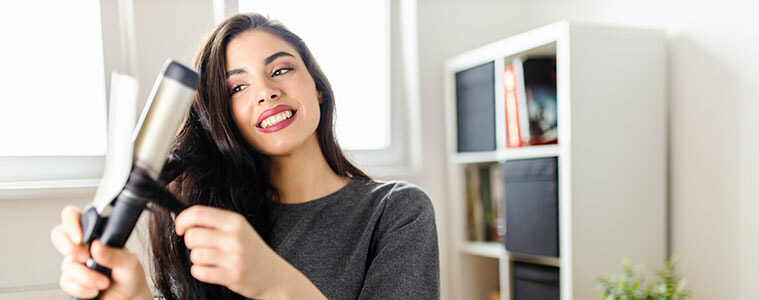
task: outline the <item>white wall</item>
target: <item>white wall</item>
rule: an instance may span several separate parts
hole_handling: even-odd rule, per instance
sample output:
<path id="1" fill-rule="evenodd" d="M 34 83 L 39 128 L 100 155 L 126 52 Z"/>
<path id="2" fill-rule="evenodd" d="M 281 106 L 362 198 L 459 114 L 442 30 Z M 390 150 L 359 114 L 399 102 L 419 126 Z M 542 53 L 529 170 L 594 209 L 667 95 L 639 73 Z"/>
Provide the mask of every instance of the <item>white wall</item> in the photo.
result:
<path id="1" fill-rule="evenodd" d="M 134 5 L 136 42 L 137 46 L 137 74 L 140 85 L 140 112 L 148 97 L 151 88 L 166 59 L 171 58 L 193 68 L 195 52 L 202 39 L 213 26 L 212 0 L 134 0 Z"/>
<path id="2" fill-rule="evenodd" d="M 11 299 L 27 297 L 41 299 L 46 296 L 59 300 L 64 295 L 58 291 L 59 266 L 63 257 L 56 251 L 50 241 L 49 234 L 53 227 L 60 222 L 60 211 L 68 204 L 83 207 L 89 195 L 92 195 L 91 189 L 78 188 L 31 192 L 20 190 L 0 190 L 0 256 L 0 299 Z M 29 292 L 37 292 L 31 296 Z"/>
<path id="3" fill-rule="evenodd" d="M 669 36 L 669 79 L 671 110 L 671 251 L 681 256 L 676 268 L 687 280 L 694 299 L 754 299 L 759 292 L 755 281 L 759 274 L 759 261 L 754 257 L 759 251 L 759 221 L 753 215 L 759 209 L 759 189 L 754 171 L 758 165 L 759 141 L 759 120 L 753 115 L 759 108 L 759 57 L 759 21 L 755 18 L 756 6 L 752 2 L 735 0 L 728 1 L 574 0 L 524 0 L 514 9 L 520 9 L 521 23 L 516 29 L 521 31 L 563 19 L 575 21 L 629 26 L 665 28 Z"/>

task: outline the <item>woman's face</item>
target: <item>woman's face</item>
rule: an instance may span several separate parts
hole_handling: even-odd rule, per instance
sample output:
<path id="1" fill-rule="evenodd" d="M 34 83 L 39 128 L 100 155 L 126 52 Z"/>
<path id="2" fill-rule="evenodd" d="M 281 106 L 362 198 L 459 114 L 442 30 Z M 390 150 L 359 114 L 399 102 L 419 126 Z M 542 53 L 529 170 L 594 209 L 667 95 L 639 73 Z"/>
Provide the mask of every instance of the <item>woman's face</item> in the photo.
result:
<path id="1" fill-rule="evenodd" d="M 266 155 L 282 155 L 291 153 L 315 134 L 320 118 L 319 96 L 314 81 L 297 51 L 288 43 L 276 36 L 262 31 L 253 30 L 244 33 L 230 41 L 226 48 L 227 86 L 231 94 L 230 105 L 232 117 L 245 139 L 258 151 Z"/>

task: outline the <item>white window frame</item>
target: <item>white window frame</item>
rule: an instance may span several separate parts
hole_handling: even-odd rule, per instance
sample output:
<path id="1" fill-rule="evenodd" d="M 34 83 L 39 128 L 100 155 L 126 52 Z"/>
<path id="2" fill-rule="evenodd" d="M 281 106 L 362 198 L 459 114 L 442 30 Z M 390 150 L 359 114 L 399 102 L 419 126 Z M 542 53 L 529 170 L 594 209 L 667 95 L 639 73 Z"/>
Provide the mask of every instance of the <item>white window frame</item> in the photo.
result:
<path id="1" fill-rule="evenodd" d="M 391 45 L 390 102 L 391 129 L 390 147 L 378 150 L 345 150 L 346 155 L 361 168 L 373 176 L 413 176 L 421 173 L 421 115 L 419 93 L 419 77 L 417 35 L 417 0 L 389 0 L 391 8 L 391 22 L 390 41 Z M 0 189 L 48 188 L 65 187 L 95 187 L 99 183 L 104 164 L 104 155 L 95 156 L 0 156 Z M 133 0 L 120 0 L 116 1 L 100 0 L 104 58 L 104 73 L 107 78 L 114 71 L 134 76 L 136 72 L 136 54 L 134 28 Z M 217 21 L 237 13 L 238 8 L 237 0 L 213 0 L 214 15 Z M 110 79 L 106 78 L 106 95 L 110 95 Z"/>
<path id="2" fill-rule="evenodd" d="M 419 80 L 417 22 L 417 0 L 390 0 L 390 61 L 391 65 L 390 80 L 390 146 L 384 149 L 376 150 L 347 150 L 347 155 L 371 175 L 382 176 L 409 176 L 418 175 L 421 171 L 421 116 L 419 92 Z"/>
<path id="3" fill-rule="evenodd" d="M 80 187 L 96 187 L 99 183 L 104 168 L 104 155 L 80 156 L 0 156 L 0 200 L 5 190 L 42 189 Z M 114 70 L 124 74 L 134 75 L 136 62 L 135 56 L 133 0 L 120 0 L 116 1 L 100 0 L 101 19 L 103 40 L 104 75 L 106 79 L 105 95 L 110 95 L 110 75 Z"/>
<path id="4" fill-rule="evenodd" d="M 420 175 L 422 166 L 421 151 L 422 144 L 421 137 L 421 116 L 419 92 L 419 78 L 417 24 L 417 0 L 387 0 L 390 7 L 390 71 L 389 76 L 390 118 L 390 142 L 388 148 L 373 150 L 344 150 L 345 154 L 360 168 L 367 172 L 370 176 L 387 177 Z M 230 16 L 239 12 L 238 0 L 214 0 L 215 19 L 217 23 Z"/>

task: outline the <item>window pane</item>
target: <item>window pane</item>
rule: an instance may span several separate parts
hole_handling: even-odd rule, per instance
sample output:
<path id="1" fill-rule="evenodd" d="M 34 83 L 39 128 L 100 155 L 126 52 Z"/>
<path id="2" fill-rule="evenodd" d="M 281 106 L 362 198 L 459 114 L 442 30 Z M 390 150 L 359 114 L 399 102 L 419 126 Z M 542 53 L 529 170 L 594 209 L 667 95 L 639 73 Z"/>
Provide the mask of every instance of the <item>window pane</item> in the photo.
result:
<path id="1" fill-rule="evenodd" d="M 77 1 L 64 1 L 49 0 L 45 1 L 0 1 L 0 26 L 4 40 L 3 53 L 0 57 L 0 81 L 4 84 L 0 102 L 0 156 L 104 155 L 106 146 L 105 107 L 105 84 L 99 0 Z"/>
<path id="2" fill-rule="evenodd" d="M 330 81 L 336 98 L 336 127 L 337 137 L 342 148 L 348 150 L 363 150 L 388 148 L 390 139 L 389 106 L 389 15 L 386 1 L 377 0 L 285 1 L 240 0 L 239 7 L 241 12 L 256 12 L 278 20 L 303 39 Z"/>

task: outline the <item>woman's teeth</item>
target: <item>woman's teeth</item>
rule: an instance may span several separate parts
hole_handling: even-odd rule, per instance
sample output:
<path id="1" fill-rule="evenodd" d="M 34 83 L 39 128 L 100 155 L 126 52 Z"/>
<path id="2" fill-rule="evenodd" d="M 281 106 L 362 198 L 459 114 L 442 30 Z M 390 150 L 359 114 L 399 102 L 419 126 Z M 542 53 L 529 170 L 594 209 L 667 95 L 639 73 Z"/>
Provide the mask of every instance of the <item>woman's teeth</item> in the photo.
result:
<path id="1" fill-rule="evenodd" d="M 267 118 L 261 122 L 261 128 L 267 128 L 287 119 L 291 118 L 293 114 L 293 112 L 288 110 Z"/>

